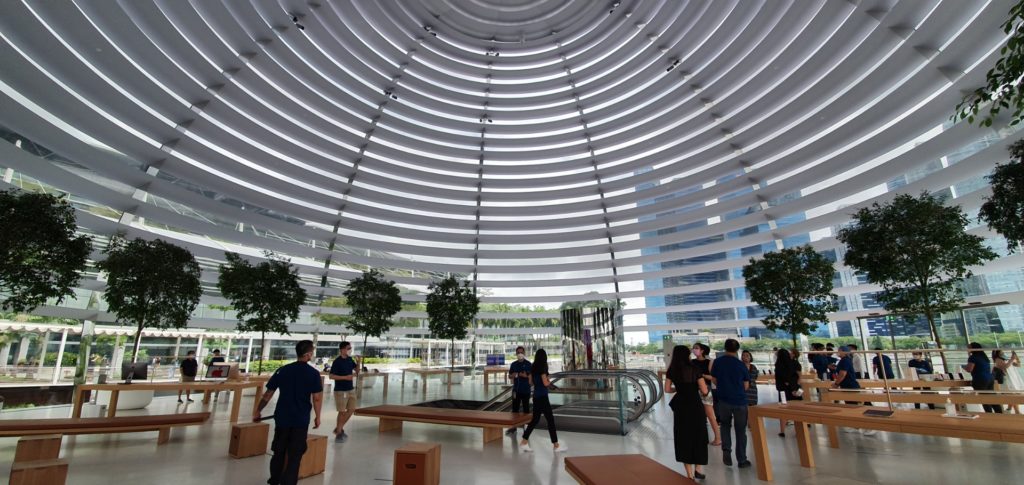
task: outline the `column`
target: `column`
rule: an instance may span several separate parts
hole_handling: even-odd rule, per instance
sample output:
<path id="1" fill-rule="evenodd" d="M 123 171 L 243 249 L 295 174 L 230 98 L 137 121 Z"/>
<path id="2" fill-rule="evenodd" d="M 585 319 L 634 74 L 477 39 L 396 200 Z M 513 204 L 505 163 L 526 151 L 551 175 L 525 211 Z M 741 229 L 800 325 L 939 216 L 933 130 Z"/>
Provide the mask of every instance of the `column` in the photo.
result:
<path id="1" fill-rule="evenodd" d="M 227 342 L 225 352 L 224 350 L 226 361 L 230 361 L 231 350 L 232 346 L 232 339 L 230 336 L 227 338 Z"/>
<path id="2" fill-rule="evenodd" d="M 175 360 L 179 360 L 179 355 L 181 340 L 181 338 L 182 337 L 178 336 L 175 343 L 173 355 Z"/>
<path id="3" fill-rule="evenodd" d="M 78 358 L 74 380 L 76 386 L 86 383 L 88 367 L 91 353 L 91 344 L 94 334 L 94 322 L 86 320 L 83 322 L 80 340 Z"/>
<path id="4" fill-rule="evenodd" d="M 53 376 L 51 380 L 52 385 L 58 383 L 62 367 L 62 360 L 65 350 L 68 333 L 68 329 L 64 329 L 60 342 L 56 359 Z"/>
<path id="5" fill-rule="evenodd" d="M 0 369 L 7 367 L 9 363 L 10 353 L 11 347 L 12 349 L 13 342 L 7 342 L 0 351 Z"/>
<path id="6" fill-rule="evenodd" d="M 45 363 L 45 357 L 46 351 L 49 343 L 51 332 L 49 331 L 45 331 L 38 350 L 38 363 L 37 378 L 42 375 L 42 373 Z"/>
<path id="7" fill-rule="evenodd" d="M 248 373 L 250 372 L 250 366 L 252 354 L 253 346 L 253 338 L 249 336 L 245 360 L 245 372 Z"/>
<path id="8" fill-rule="evenodd" d="M 26 360 L 27 358 L 28 349 L 30 344 L 30 336 L 26 335 L 22 337 L 20 342 L 18 354 L 14 364 L 18 366 L 21 362 Z"/>
<path id="9" fill-rule="evenodd" d="M 118 378 L 122 378 L 121 374 L 122 364 L 124 359 L 126 342 L 123 335 L 119 335 L 117 338 L 116 345 L 113 357 L 111 361 L 111 376 L 118 376 Z"/>

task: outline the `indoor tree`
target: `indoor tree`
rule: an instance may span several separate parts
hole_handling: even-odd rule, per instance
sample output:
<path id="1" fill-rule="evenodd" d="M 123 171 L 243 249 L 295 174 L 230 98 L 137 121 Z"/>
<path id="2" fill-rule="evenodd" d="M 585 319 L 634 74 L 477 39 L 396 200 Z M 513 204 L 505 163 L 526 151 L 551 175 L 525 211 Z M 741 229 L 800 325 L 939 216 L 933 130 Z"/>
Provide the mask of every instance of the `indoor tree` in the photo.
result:
<path id="1" fill-rule="evenodd" d="M 468 328 L 479 309 L 479 298 L 475 293 L 468 280 L 460 281 L 453 274 L 440 281 L 432 282 L 429 286 L 429 292 L 426 298 L 426 308 L 429 320 L 429 327 L 431 334 L 438 338 L 451 340 L 450 364 L 454 371 L 454 343 L 456 339 L 465 339 L 468 333 Z"/>
<path id="2" fill-rule="evenodd" d="M 1010 110 L 1012 114 L 1008 122 L 1012 127 L 1021 121 L 1024 110 L 1024 92 L 1021 88 L 1022 76 L 1024 76 L 1024 32 L 1021 27 L 1024 22 L 1024 0 L 1015 4 L 1009 11 L 1007 20 L 1000 26 L 1007 36 L 1006 43 L 1000 50 L 1001 57 L 987 73 L 985 85 L 967 94 L 956 107 L 952 121 L 967 120 L 969 124 L 977 121 L 980 126 L 991 127 L 996 118 L 1003 109 Z M 989 102 L 987 113 L 982 111 L 982 107 Z"/>
<path id="3" fill-rule="evenodd" d="M 0 239 L 0 292 L 5 297 L 0 303 L 0 309 L 7 309 L 18 313 L 29 312 L 53 297 L 58 305 L 67 297 L 72 295 L 91 251 L 91 237 L 74 234 L 77 227 L 74 209 L 65 201 L 44 193 L 24 192 L 12 189 L 0 192 Z"/>
<path id="4" fill-rule="evenodd" d="M 137 328 L 132 353 L 132 363 L 137 360 L 143 328 L 180 328 L 185 327 L 201 296 L 200 267 L 192 254 L 186 249 L 159 239 L 149 241 L 139 238 L 130 241 L 120 236 L 115 236 L 106 251 L 106 259 L 97 263 L 97 267 L 107 274 L 107 285 L 104 296 L 110 311 L 116 315 L 118 322 L 134 322 Z"/>
<path id="5" fill-rule="evenodd" d="M 1012 159 L 1006 164 L 998 164 L 988 179 L 991 186 L 992 194 L 986 198 L 979 211 L 979 219 L 990 227 L 1006 238 L 1008 250 L 1012 252 L 1020 251 L 1024 240 L 1024 160 L 1024 139 L 1012 144 L 1009 150 Z"/>
<path id="6" fill-rule="evenodd" d="M 969 268 L 995 258 L 996 254 L 983 244 L 983 238 L 969 234 L 965 230 L 968 219 L 959 206 L 946 206 L 943 199 L 925 191 L 918 197 L 905 194 L 896 196 L 892 201 L 883 205 L 876 202 L 869 207 L 862 208 L 853 215 L 852 225 L 839 231 L 837 238 L 847 246 L 844 263 L 867 276 L 869 282 L 883 287 L 876 299 L 891 313 L 906 315 L 924 315 L 928 322 L 932 336 L 938 347 L 943 348 L 935 322 L 942 312 L 954 311 L 962 306 L 963 293 L 960 283 L 972 274 Z"/>
<path id="7" fill-rule="evenodd" d="M 379 271 L 373 269 L 350 281 L 347 288 L 343 293 L 348 304 L 351 308 L 351 315 L 347 325 L 354 334 L 362 334 L 364 338 L 362 347 L 363 357 L 366 357 L 366 344 L 369 336 L 378 337 L 390 330 L 393 316 L 403 307 L 399 289 L 393 281 L 385 279 Z"/>
<path id="8" fill-rule="evenodd" d="M 827 313 L 837 311 L 837 296 L 832 292 L 834 269 L 831 260 L 816 252 L 809 244 L 794 248 L 788 248 L 764 254 L 761 259 L 751 258 L 743 268 L 746 288 L 752 301 L 760 306 L 767 313 L 761 321 L 768 330 L 783 330 L 791 335 L 794 349 L 797 347 L 797 334 L 808 335 L 817 328 L 817 322 L 827 321 Z"/>
<path id="9" fill-rule="evenodd" d="M 301 305 L 305 302 L 307 291 L 300 286 L 296 268 L 287 260 L 276 257 L 270 253 L 265 253 L 266 260 L 254 265 L 236 253 L 225 253 L 227 264 L 220 265 L 218 287 L 222 295 L 230 301 L 237 314 L 238 321 L 237 328 L 243 332 L 260 332 L 261 336 L 257 373 L 261 375 L 265 342 L 265 336 L 267 332 L 290 334 L 287 323 L 295 321 L 298 317 Z"/>

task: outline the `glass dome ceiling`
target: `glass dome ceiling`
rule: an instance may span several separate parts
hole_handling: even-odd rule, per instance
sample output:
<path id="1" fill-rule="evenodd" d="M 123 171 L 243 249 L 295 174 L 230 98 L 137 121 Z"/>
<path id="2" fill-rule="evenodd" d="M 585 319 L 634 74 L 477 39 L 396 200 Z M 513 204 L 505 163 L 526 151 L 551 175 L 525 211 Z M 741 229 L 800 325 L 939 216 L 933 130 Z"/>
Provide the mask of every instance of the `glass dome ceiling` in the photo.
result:
<path id="1" fill-rule="evenodd" d="M 999 27 L 1011 2 L 899 1 L 631 1 L 551 0 L 269 1 L 192 2 L 148 0 L 127 2 L 4 2 L 0 7 L 0 121 L 8 132 L 0 167 L 34 180 L 80 198 L 80 224 L 87 233 L 173 238 L 212 265 L 203 278 L 215 282 L 214 264 L 227 249 L 258 257 L 265 248 L 293 258 L 313 295 L 339 295 L 346 281 L 368 266 L 382 269 L 406 289 L 408 301 L 421 301 L 423 287 L 440 274 L 457 273 L 473 280 L 488 302 L 526 304 L 620 298 L 636 322 L 672 328 L 758 325 L 738 272 L 749 257 L 780 247 L 809 242 L 822 251 L 842 251 L 833 235 L 853 208 L 903 192 L 945 191 L 972 213 L 987 190 L 983 183 L 966 192 L 956 187 L 986 174 L 1005 154 L 1008 134 L 947 122 L 963 92 L 981 84 L 1005 37 Z M 15 138 L 46 148 L 44 160 L 15 148 Z M 1015 256 L 991 262 L 992 271 L 1021 267 Z M 854 295 L 874 290 L 855 280 L 839 293 Z"/>

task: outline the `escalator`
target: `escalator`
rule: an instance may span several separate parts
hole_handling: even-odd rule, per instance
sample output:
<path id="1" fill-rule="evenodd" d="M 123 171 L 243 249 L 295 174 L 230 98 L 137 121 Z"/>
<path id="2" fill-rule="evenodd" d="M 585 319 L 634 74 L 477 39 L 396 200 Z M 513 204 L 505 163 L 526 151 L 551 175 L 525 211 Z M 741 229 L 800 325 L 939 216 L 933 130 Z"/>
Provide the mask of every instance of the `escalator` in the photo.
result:
<path id="1" fill-rule="evenodd" d="M 627 434 L 664 395 L 656 374 L 648 370 L 582 370 L 561 372 L 550 375 L 551 387 L 549 394 L 558 428 L 569 431 L 615 434 Z M 507 388 L 493 398 L 475 409 L 507 412 L 511 410 L 511 388 Z M 543 419 L 538 427 L 546 427 Z"/>

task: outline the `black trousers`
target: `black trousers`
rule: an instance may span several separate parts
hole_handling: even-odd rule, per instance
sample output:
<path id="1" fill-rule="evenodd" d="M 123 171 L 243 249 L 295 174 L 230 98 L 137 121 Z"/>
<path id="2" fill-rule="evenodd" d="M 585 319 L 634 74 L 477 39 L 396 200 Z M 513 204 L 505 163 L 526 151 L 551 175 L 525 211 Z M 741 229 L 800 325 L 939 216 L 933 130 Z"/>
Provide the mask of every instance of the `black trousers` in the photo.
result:
<path id="1" fill-rule="evenodd" d="M 558 442 L 553 411 L 548 396 L 534 396 L 534 403 L 533 416 L 523 436 L 523 440 L 528 440 L 543 414 L 546 421 L 548 430 L 552 444 Z"/>
<path id="2" fill-rule="evenodd" d="M 273 456 L 270 462 L 270 478 L 267 484 L 274 485 L 295 485 L 298 481 L 298 474 L 302 456 L 307 448 L 307 438 L 308 428 L 298 428 L 276 427 L 271 447 Z"/>
<path id="3" fill-rule="evenodd" d="M 972 381 L 972 387 L 976 390 L 994 390 L 994 379 L 986 382 L 976 381 Z M 984 412 L 989 413 L 1003 413 L 1002 405 L 995 404 L 997 405 L 982 404 Z"/>
<path id="4" fill-rule="evenodd" d="M 513 392 L 512 403 L 512 412 L 515 413 L 521 412 L 526 413 L 530 413 L 530 393 L 522 393 L 522 394 Z"/>

